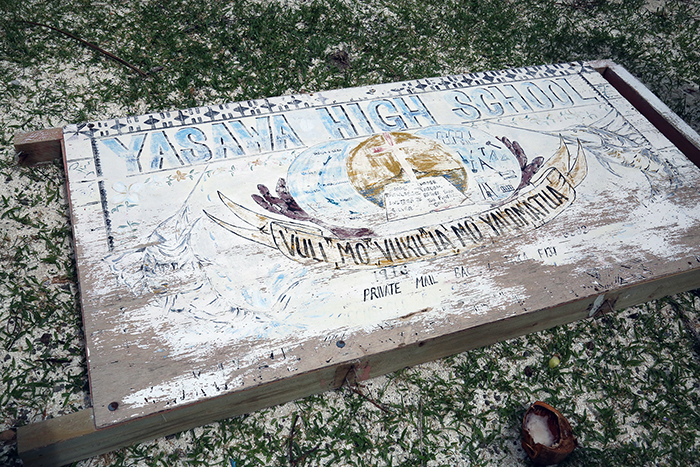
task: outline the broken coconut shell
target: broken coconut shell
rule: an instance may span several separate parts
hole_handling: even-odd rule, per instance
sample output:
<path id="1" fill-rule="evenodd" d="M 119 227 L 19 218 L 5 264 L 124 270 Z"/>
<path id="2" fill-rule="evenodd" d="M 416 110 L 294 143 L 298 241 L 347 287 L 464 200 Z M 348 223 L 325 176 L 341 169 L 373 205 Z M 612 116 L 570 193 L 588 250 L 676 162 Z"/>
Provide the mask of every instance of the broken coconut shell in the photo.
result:
<path id="1" fill-rule="evenodd" d="M 522 435 L 522 446 L 532 461 L 538 465 L 549 465 L 556 464 L 564 460 L 577 446 L 577 441 L 573 434 L 571 426 L 568 421 L 558 410 L 543 402 L 537 401 L 526 412 L 523 420 Z"/>

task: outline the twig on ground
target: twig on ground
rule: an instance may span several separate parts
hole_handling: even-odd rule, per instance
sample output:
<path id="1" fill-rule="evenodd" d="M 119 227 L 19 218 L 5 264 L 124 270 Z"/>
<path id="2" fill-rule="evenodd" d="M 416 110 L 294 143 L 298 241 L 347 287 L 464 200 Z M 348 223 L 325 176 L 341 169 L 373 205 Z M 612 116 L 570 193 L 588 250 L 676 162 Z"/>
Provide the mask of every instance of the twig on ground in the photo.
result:
<path id="1" fill-rule="evenodd" d="M 321 442 L 314 447 L 302 453 L 299 457 L 295 458 L 293 455 L 293 444 L 296 425 L 298 417 L 298 414 L 295 413 L 292 422 L 292 426 L 290 430 L 290 434 L 288 446 L 288 454 L 290 466 L 294 467 L 298 467 L 306 458 L 310 454 L 314 452 L 320 448 Z"/>
<path id="2" fill-rule="evenodd" d="M 424 457 L 425 453 L 425 449 L 423 437 L 423 429 L 424 431 L 423 422 L 423 399 L 421 396 L 419 399 L 418 422 L 419 449 L 422 458 L 421 461 L 421 467 L 425 467 L 425 461 Z"/>
<path id="3" fill-rule="evenodd" d="M 295 413 L 292 420 L 292 425 L 290 430 L 290 434 L 288 444 L 288 452 L 290 464 L 292 465 L 294 464 L 293 451 L 292 447 L 293 447 L 294 434 L 297 421 L 299 415 Z"/>
<path id="4" fill-rule="evenodd" d="M 126 66 L 144 77 L 148 77 L 148 74 L 137 67 L 122 59 L 96 45 L 78 37 L 68 32 L 58 28 L 45 24 L 32 21 L 22 20 L 18 20 L 18 22 L 41 27 L 47 28 L 60 33 L 80 42 L 90 48 L 97 51 L 111 59 Z"/>
<path id="5" fill-rule="evenodd" d="M 382 406 L 376 401 L 363 393 L 359 388 L 358 384 L 353 385 L 352 386 L 346 377 L 345 382 L 347 387 L 353 392 L 359 395 L 369 402 L 371 403 L 384 412 L 390 414 L 391 412 L 387 408 Z"/>

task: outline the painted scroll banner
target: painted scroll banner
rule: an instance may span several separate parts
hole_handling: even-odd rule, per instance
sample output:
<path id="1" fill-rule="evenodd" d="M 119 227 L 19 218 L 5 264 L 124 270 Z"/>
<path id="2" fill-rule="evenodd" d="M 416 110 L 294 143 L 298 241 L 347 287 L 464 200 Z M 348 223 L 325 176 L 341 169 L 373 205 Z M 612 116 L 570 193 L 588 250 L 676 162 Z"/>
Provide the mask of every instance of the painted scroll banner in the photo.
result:
<path id="1" fill-rule="evenodd" d="M 394 266 L 436 257 L 465 253 L 478 246 L 519 235 L 543 225 L 564 211 L 575 200 L 575 187 L 583 181 L 587 173 L 585 156 L 581 147 L 573 164 L 569 167 L 571 157 L 566 145 L 562 142 L 561 148 L 540 170 L 541 175 L 531 183 L 531 187 L 523 193 L 518 192 L 498 206 L 466 217 L 457 217 L 440 223 L 398 233 L 392 236 L 351 239 L 311 232 L 306 225 L 284 223 L 262 216 L 252 216 L 245 207 L 233 202 L 220 193 L 221 199 L 237 217 L 248 224 L 248 228 L 241 228 L 211 216 L 212 220 L 239 236 L 277 249 L 288 258 L 301 263 L 325 262 L 334 268 L 372 268 Z M 451 209 L 458 212 L 458 208 Z"/>

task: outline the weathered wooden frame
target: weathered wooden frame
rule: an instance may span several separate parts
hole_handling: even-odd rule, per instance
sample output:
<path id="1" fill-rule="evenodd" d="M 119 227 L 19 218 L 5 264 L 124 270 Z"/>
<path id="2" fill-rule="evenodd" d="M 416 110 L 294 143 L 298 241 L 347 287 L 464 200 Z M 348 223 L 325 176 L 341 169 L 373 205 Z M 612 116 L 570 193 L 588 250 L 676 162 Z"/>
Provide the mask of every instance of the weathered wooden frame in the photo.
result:
<path id="1" fill-rule="evenodd" d="M 693 266 L 689 268 L 678 268 L 678 272 L 613 290 L 601 290 L 597 294 L 565 302 L 553 307 L 535 308 L 529 313 L 492 321 L 482 325 L 405 345 L 340 364 L 330 364 L 301 374 L 199 402 L 99 429 L 95 428 L 93 410 L 89 409 L 18 428 L 18 451 L 26 465 L 61 465 L 90 457 L 142 441 L 174 433 L 218 420 L 235 416 L 292 400 L 384 374 L 409 366 L 443 357 L 521 335 L 627 307 L 672 294 L 700 287 L 700 268 Z M 608 60 L 589 63 L 679 149 L 696 165 L 700 165 L 700 137 L 665 105 L 622 67 Z M 15 143 L 20 163 L 31 164 L 61 157 L 63 142 L 61 129 L 50 129 L 17 136 Z"/>

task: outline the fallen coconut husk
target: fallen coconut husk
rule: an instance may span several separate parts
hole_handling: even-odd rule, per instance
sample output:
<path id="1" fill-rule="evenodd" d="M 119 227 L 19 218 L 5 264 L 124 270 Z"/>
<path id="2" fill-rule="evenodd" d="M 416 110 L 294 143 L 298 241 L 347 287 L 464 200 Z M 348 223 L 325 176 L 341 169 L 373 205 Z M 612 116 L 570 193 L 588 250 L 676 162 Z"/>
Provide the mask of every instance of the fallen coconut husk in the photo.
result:
<path id="1" fill-rule="evenodd" d="M 526 412 L 523 420 L 522 435 L 522 446 L 532 461 L 538 465 L 549 465 L 556 464 L 564 460 L 577 446 L 577 441 L 573 434 L 571 426 L 568 421 L 558 410 L 543 402 L 537 401 Z"/>

